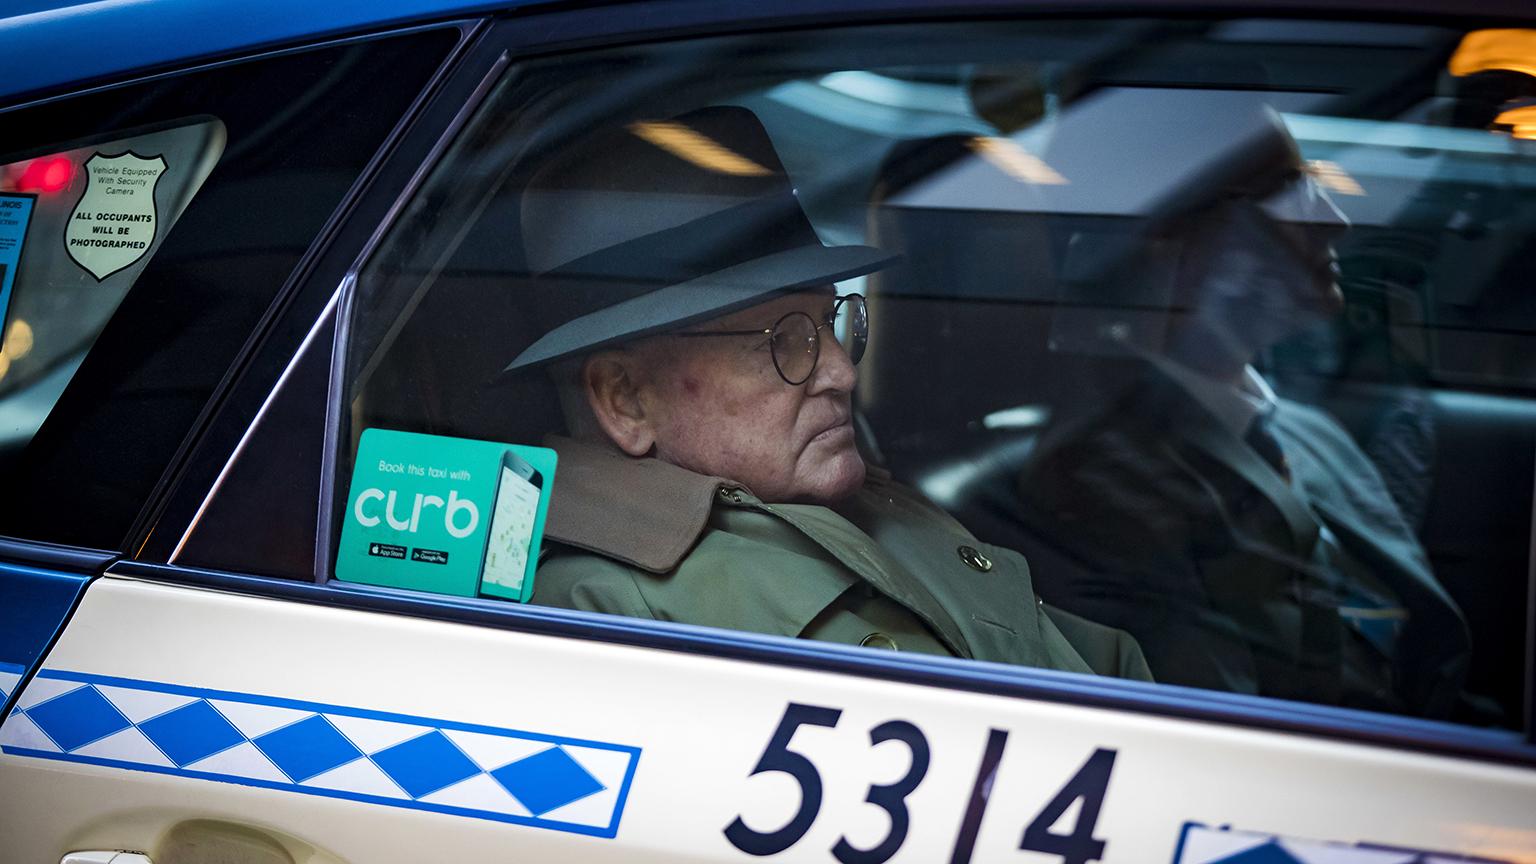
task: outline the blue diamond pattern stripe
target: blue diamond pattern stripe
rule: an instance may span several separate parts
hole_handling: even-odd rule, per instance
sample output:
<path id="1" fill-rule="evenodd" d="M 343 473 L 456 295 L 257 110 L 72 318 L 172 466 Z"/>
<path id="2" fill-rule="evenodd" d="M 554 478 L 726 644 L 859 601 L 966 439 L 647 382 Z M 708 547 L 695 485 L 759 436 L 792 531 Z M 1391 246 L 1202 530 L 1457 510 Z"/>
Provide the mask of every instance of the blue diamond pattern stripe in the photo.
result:
<path id="1" fill-rule="evenodd" d="M 1297 858 L 1289 853 L 1275 841 L 1272 840 L 1268 843 L 1219 859 L 1213 864 L 1303 864 Z"/>
<path id="2" fill-rule="evenodd" d="M 37 672 L 39 687 L 58 694 L 11 712 L 51 736 L 63 752 L 46 743 L 14 740 L 3 748 L 6 755 L 154 772 L 182 778 L 233 782 L 273 790 L 522 825 L 609 839 L 616 837 L 641 751 L 638 747 L 335 705 L 48 668 Z M 253 744 L 282 771 L 279 776 L 253 776 L 244 758 L 209 764 L 236 751 L 222 748 L 226 741 L 242 746 L 226 736 L 223 723 L 244 723 L 231 715 L 243 705 L 290 710 L 300 721 L 257 737 Z M 541 743 L 542 751 L 491 773 L 500 789 L 462 784 L 477 783 L 483 750 L 463 748 L 488 746 L 485 736 Z M 360 779 L 315 786 L 316 775 L 367 759 L 366 774 L 388 773 L 373 758 L 387 752 L 381 761 L 393 770 L 395 783 L 413 797 L 383 797 L 368 792 Z M 340 717 L 416 727 L 411 740 L 396 744 L 363 745 L 351 740 Z M 192 697 L 137 725 L 156 733 L 134 732 L 135 724 L 127 719 L 158 700 L 135 698 L 134 693 Z M 624 765 L 604 757 L 605 770 L 624 771 L 611 782 L 588 773 L 584 754 L 589 749 L 621 756 Z M 502 790 L 519 799 L 530 814 L 508 812 Z M 564 807 L 580 799 L 596 806 L 565 814 Z M 609 795 L 589 798 L 608 787 Z"/>
<path id="3" fill-rule="evenodd" d="M 66 751 L 73 750 L 131 726 L 131 722 L 92 686 L 85 686 L 28 709 L 25 713 L 57 744 Z"/>
<path id="4" fill-rule="evenodd" d="M 489 772 L 492 777 L 536 816 L 603 790 L 604 786 L 563 750 L 557 746 Z"/>
<path id="5" fill-rule="evenodd" d="M 297 783 L 361 757 L 362 752 L 321 716 L 316 715 L 253 739 L 253 743 L 285 773 Z"/>
<path id="6" fill-rule="evenodd" d="M 179 766 L 186 765 L 245 741 L 245 737 L 205 700 L 198 700 L 139 724 L 140 730 L 174 762 Z"/>
<path id="7" fill-rule="evenodd" d="M 412 798 L 418 798 L 480 773 L 481 769 L 439 731 L 433 731 L 371 755 L 371 759 Z"/>

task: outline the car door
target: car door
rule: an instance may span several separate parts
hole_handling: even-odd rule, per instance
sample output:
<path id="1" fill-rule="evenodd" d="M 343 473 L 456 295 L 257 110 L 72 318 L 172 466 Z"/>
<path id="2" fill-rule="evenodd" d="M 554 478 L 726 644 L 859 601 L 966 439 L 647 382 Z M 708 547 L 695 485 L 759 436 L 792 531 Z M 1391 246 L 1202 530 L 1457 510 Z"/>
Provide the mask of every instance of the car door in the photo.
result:
<path id="1" fill-rule="evenodd" d="M 835 4 L 685 6 L 641 3 L 597 10 L 511 11 L 463 44 L 435 29 L 356 42 L 372 57 L 297 80 L 330 82 L 305 109 L 255 140 L 252 186 L 326 136 L 371 119 L 377 135 L 356 142 L 336 199 L 267 211 L 236 189 L 220 211 L 193 210 L 222 177 L 218 166 L 152 257 L 59 399 L 66 408 L 102 348 L 139 345 L 140 319 L 118 317 L 146 286 L 157 310 L 181 303 L 190 283 L 145 281 L 199 216 L 207 234 L 182 254 L 255 297 L 238 317 L 177 356 L 203 376 L 177 390 L 197 415 L 158 438 L 100 439 L 103 430 L 143 429 L 164 407 L 134 399 L 139 418 L 90 415 L 131 364 L 102 353 L 100 381 L 73 397 L 85 420 L 47 420 L 38 432 L 92 446 L 27 446 L 19 469 L 50 494 L 13 514 L 17 564 L 4 588 L 36 609 L 0 738 L 0 831 L 17 861 L 52 861 L 82 849 L 139 851 L 157 862 L 397 862 L 510 857 L 590 861 L 1273 861 L 1524 861 L 1536 859 L 1536 765 L 1523 718 L 1493 728 L 1279 699 L 786 638 L 336 578 L 364 430 L 534 446 L 560 422 L 549 388 L 493 389 L 509 342 L 533 337 L 516 208 L 501 193 L 525 183 L 528 164 L 595 129 L 718 101 L 749 106 L 771 129 L 817 228 L 838 239 L 871 231 L 866 189 L 893 141 L 951 135 L 998 138 L 955 74 L 1019 55 L 1062 64 L 1064 82 L 1131 44 L 1154 54 L 1187 25 L 1214 60 L 1185 86 L 1225 84 L 1221 51 L 1260 40 L 1264 22 L 1037 18 L 1020 9 L 1004 24 L 937 10 L 890 9 L 879 25 Z M 924 313 L 934 334 L 893 342 L 872 370 L 953 362 L 998 366 L 997 355 L 970 353 L 948 318 L 1013 324 L 996 299 L 971 295 L 954 269 L 952 297 L 892 290 L 891 310 Z M 934 439 L 965 430 L 969 412 L 911 413 L 880 380 L 868 406 L 893 467 L 946 452 Z M 95 442 L 151 477 L 116 494 L 122 513 L 81 519 L 71 496 L 105 485 Z M 312 55 L 301 51 L 219 67 L 232 79 Z M 679 158 L 717 158 L 684 132 L 667 137 Z M 1308 48 L 1286 43 L 1284 59 L 1325 80 Z M 1008 388 L 992 381 L 952 395 L 984 404 Z M 290 242 L 258 241 L 253 224 L 293 232 Z M 1014 172 L 1040 177 L 1028 151 L 1010 154 Z M 1499 668 L 1500 680 L 1529 687 L 1529 670 Z M 246 245 L 283 260 L 243 266 Z M 943 430 L 924 435 L 900 425 L 904 416 Z M 1122 86 L 1138 69 L 1104 74 Z"/>
<path id="2" fill-rule="evenodd" d="M 247 363 L 260 320 L 286 304 L 314 259 L 311 249 L 338 224 L 435 74 L 471 29 L 458 25 L 207 64 L 156 79 L 93 81 L 86 90 L 38 90 L 48 74 L 15 79 L 0 192 L 6 215 L 0 297 L 6 335 L 0 395 L 6 499 L 0 566 L 0 608 L 5 616 L 0 691 L 9 711 L 92 579 L 126 551 L 142 511 L 213 414 L 211 397 Z M 366 78 L 384 68 L 400 74 L 398 88 L 371 88 Z"/>

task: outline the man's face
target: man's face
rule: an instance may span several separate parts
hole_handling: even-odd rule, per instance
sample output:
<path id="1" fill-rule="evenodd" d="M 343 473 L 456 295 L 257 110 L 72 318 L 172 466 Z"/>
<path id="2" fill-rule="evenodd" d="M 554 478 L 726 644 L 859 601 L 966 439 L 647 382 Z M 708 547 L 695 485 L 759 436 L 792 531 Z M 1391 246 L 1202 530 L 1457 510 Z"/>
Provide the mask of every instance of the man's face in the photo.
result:
<path id="1" fill-rule="evenodd" d="M 712 338 L 657 337 L 640 346 L 649 369 L 642 399 L 654 435 L 656 457 L 696 472 L 723 477 L 743 484 L 764 501 L 832 503 L 855 492 L 863 482 L 866 468 L 855 446 L 850 394 L 856 379 L 851 361 L 828 329 L 822 330 L 819 362 L 807 382 L 789 386 L 776 371 L 767 336 L 724 336 Z M 802 311 L 821 323 L 831 314 L 835 297 L 830 289 L 794 293 L 687 329 L 691 332 L 769 329 L 788 312 Z"/>
<path id="2" fill-rule="evenodd" d="M 1224 351 L 1243 361 L 1309 325 L 1332 317 L 1343 309 L 1333 242 L 1349 224 L 1327 195 L 1308 177 L 1299 177 L 1278 194 L 1264 200 L 1235 202 L 1214 211 L 1189 247 L 1195 261 L 1186 298 L 1202 338 L 1214 339 Z"/>

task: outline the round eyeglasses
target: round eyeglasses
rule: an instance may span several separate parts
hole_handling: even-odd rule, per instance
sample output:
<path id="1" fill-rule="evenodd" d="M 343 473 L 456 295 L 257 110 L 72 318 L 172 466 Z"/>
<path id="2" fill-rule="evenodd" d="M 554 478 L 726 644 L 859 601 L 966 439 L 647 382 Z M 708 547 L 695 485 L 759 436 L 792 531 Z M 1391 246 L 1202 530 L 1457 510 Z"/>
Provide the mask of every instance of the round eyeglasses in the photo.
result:
<path id="1" fill-rule="evenodd" d="M 786 383 L 795 386 L 805 383 L 814 372 L 819 360 L 822 330 L 829 327 L 852 363 L 857 364 L 862 357 L 868 341 L 869 321 L 865 298 L 857 293 L 838 296 L 828 317 L 819 323 L 809 314 L 799 311 L 788 312 L 769 329 L 683 332 L 671 334 L 681 337 L 766 336 L 777 372 Z"/>

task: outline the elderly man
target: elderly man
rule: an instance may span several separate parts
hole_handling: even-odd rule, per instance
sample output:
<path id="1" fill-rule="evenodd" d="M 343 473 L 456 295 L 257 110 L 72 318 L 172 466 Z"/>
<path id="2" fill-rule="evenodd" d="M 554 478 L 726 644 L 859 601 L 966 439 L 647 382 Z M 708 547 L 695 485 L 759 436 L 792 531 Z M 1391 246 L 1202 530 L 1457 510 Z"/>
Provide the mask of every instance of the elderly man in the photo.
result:
<path id="1" fill-rule="evenodd" d="M 709 108 L 666 123 L 639 124 L 586 140 L 540 169 L 524 195 L 522 213 L 529 263 L 545 290 L 556 326 L 514 360 L 509 371 L 549 365 L 561 387 L 572 438 L 555 440 L 561 458 L 546 529 L 552 553 L 538 567 L 535 603 L 874 647 L 1147 679 L 1139 648 L 1125 634 L 1043 606 L 1034 592 L 1027 563 L 1018 553 L 983 544 L 937 507 L 865 463 L 856 445 L 850 390 L 869 329 L 861 296 L 836 296 L 830 283 L 882 268 L 891 257 L 865 246 L 825 247 L 817 238 L 760 123 L 743 108 Z"/>

